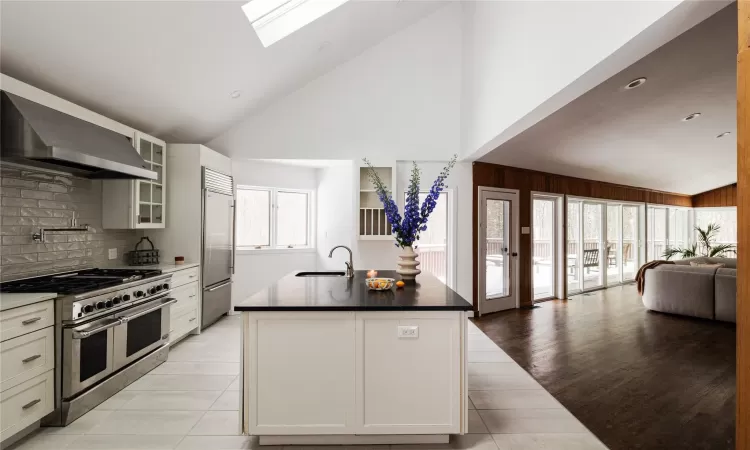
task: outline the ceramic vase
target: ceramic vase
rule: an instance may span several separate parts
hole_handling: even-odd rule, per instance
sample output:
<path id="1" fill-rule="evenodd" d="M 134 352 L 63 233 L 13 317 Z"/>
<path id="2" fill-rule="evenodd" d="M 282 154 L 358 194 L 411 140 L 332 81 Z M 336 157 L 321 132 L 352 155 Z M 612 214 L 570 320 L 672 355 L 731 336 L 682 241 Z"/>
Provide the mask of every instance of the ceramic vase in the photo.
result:
<path id="1" fill-rule="evenodd" d="M 398 263 L 399 268 L 395 271 L 403 278 L 401 279 L 408 281 L 415 280 L 415 277 L 422 272 L 418 267 L 421 264 L 416 259 L 418 255 L 414 250 L 412 246 L 403 247 L 402 255 L 399 255 L 400 260 Z"/>

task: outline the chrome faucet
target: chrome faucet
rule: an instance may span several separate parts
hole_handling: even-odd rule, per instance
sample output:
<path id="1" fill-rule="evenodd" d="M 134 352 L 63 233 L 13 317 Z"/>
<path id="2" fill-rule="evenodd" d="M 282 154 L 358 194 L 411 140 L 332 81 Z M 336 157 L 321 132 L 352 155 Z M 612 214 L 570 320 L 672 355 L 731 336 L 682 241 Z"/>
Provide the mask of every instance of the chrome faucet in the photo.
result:
<path id="1" fill-rule="evenodd" d="M 329 258 L 332 258 L 333 252 L 338 248 L 342 248 L 346 249 L 349 253 L 350 258 L 349 262 L 345 262 L 346 266 L 346 272 L 345 276 L 348 278 L 353 278 L 354 276 L 352 253 L 351 249 L 347 246 L 339 245 L 332 248 L 329 254 Z"/>

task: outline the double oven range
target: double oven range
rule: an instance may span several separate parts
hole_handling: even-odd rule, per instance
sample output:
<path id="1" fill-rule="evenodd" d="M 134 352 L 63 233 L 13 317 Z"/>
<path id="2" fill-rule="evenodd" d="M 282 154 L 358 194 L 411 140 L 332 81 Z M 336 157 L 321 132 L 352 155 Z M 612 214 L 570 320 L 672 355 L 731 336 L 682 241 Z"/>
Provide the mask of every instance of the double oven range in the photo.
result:
<path id="1" fill-rule="evenodd" d="M 152 270 L 112 269 L 91 269 L 8 282 L 0 284 L 0 292 L 57 292 L 58 296 L 55 301 L 56 363 L 56 410 L 42 421 L 48 426 L 65 426 L 90 410 L 163 362 L 167 360 L 170 325 L 170 306 L 178 300 L 169 296 L 171 275 Z"/>

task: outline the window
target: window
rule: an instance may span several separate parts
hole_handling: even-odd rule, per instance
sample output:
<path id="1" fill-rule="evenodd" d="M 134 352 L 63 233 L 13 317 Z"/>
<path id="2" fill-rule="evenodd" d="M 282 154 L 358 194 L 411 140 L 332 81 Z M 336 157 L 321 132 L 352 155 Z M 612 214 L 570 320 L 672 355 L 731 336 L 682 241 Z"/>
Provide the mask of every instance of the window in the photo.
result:
<path id="1" fill-rule="evenodd" d="M 308 191 L 246 186 L 237 186 L 237 248 L 242 249 L 279 249 L 312 248 L 311 206 L 312 200 L 312 192 Z"/>
<path id="2" fill-rule="evenodd" d="M 695 226 L 705 229 L 708 224 L 713 223 L 719 225 L 720 229 L 714 242 L 718 244 L 722 244 L 727 243 L 736 245 L 737 241 L 737 210 L 734 206 L 733 208 L 701 208 L 695 209 Z M 696 233 L 696 242 L 697 240 L 697 230 Z"/>
<path id="3" fill-rule="evenodd" d="M 264 46 L 267 47 L 289 35 L 347 2 L 349 0 L 252 0 L 244 5 L 242 9 Z"/>
<path id="4" fill-rule="evenodd" d="M 689 209 L 663 206 L 649 206 L 647 215 L 648 229 L 648 236 L 647 261 L 659 260 L 664 258 L 664 252 L 669 248 L 683 248 L 690 245 L 690 234 Z M 678 259 L 680 255 L 676 255 L 671 259 Z"/>
<path id="5" fill-rule="evenodd" d="M 420 269 L 432 274 L 446 284 L 451 286 L 452 261 L 449 254 L 451 250 L 448 242 L 450 238 L 449 207 L 448 191 L 442 191 L 438 197 L 435 208 L 429 216 L 427 224 L 427 230 L 420 233 L 420 239 L 414 242 L 415 251 L 419 254 Z M 427 193 L 422 191 L 419 195 L 420 206 L 426 198 Z M 406 192 L 404 196 L 406 202 Z"/>

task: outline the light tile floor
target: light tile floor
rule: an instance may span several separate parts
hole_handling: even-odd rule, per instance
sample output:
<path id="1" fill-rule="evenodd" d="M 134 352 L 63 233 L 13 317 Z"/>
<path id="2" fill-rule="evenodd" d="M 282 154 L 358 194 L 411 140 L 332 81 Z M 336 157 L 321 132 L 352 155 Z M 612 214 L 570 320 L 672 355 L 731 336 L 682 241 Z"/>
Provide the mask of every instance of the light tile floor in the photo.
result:
<path id="1" fill-rule="evenodd" d="M 231 316 L 222 320 L 198 336 L 191 336 L 171 349 L 168 361 L 67 427 L 43 429 L 21 442 L 13 450 L 49 449 L 86 450 L 227 450 L 254 449 L 258 447 L 256 438 L 239 436 L 239 355 L 240 333 L 238 316 Z M 442 445 L 391 446 L 395 450 L 414 448 L 420 450 L 438 449 L 513 450 L 539 449 L 572 450 L 607 449 L 604 445 L 528 374 L 476 327 L 470 323 L 469 334 L 469 434 L 452 437 L 450 444 Z M 327 447 L 304 447 L 304 449 L 323 449 Z M 376 446 L 386 450 L 389 446 Z M 362 450 L 374 447 L 358 447 Z"/>

